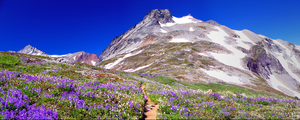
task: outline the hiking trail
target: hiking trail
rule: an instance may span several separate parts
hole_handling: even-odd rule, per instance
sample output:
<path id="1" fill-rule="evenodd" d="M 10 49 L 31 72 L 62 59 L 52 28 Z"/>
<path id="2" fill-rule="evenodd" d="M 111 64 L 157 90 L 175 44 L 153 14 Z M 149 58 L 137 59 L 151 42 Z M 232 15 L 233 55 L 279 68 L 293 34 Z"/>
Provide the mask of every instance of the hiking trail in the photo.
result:
<path id="1" fill-rule="evenodd" d="M 143 117 L 143 119 L 149 120 L 152 119 L 156 119 L 157 115 L 157 111 L 159 107 L 159 104 L 154 104 L 156 103 L 152 102 L 148 96 L 147 97 L 144 90 L 145 86 L 146 85 L 141 85 L 140 87 L 142 90 L 145 100 L 145 105 L 144 112 L 145 110 Z"/>

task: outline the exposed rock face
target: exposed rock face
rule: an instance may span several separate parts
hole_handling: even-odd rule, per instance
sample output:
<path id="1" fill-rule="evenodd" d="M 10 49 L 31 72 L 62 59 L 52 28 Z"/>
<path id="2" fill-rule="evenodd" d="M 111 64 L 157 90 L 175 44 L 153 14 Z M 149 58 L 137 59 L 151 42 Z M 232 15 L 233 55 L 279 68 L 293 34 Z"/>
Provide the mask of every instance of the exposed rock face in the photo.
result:
<path id="1" fill-rule="evenodd" d="M 74 53 L 72 57 L 69 59 L 73 59 L 73 61 L 86 63 L 91 65 L 95 65 L 96 62 L 98 58 L 96 54 L 86 53 L 82 51 L 80 52 Z"/>
<path id="2" fill-rule="evenodd" d="M 75 62 L 86 63 L 91 65 L 95 65 L 98 58 L 96 54 L 88 53 L 84 53 L 86 52 L 83 51 L 79 52 L 71 54 L 64 55 L 52 56 L 50 54 L 50 57 L 55 57 L 58 59 L 56 60 L 62 63 L 74 64 Z"/>
<path id="3" fill-rule="evenodd" d="M 269 76 L 275 72 L 273 71 L 275 71 L 280 74 L 287 74 L 287 71 L 283 68 L 281 64 L 273 55 L 267 54 L 265 49 L 262 47 L 258 45 L 254 45 L 250 50 L 250 54 L 248 54 L 252 57 L 247 57 L 246 59 L 247 63 L 247 67 L 253 72 L 257 74 L 263 78 L 265 79 L 269 79 Z"/>
<path id="4" fill-rule="evenodd" d="M 28 45 L 24 47 L 24 48 L 17 52 L 18 53 L 23 53 L 33 55 L 40 55 L 44 56 L 49 55 L 44 52 L 30 45 Z"/>
<path id="5" fill-rule="evenodd" d="M 114 57 L 118 55 L 132 50 L 133 49 L 137 48 L 142 41 L 149 35 L 155 35 L 154 32 L 160 31 L 160 23 L 174 23 L 170 11 L 167 9 L 163 10 L 159 9 L 154 9 L 156 10 L 151 10 L 144 18 L 143 20 L 136 25 L 135 25 L 126 32 L 119 37 L 115 37 L 110 44 L 101 54 L 98 59 L 97 63 L 99 63 L 104 60 L 107 60 Z"/>
<path id="6" fill-rule="evenodd" d="M 213 20 L 210 20 L 206 21 L 206 22 L 214 26 L 218 26 L 221 25 L 217 22 Z"/>
<path id="7" fill-rule="evenodd" d="M 157 22 L 162 23 L 174 23 L 173 19 L 172 18 L 172 14 L 171 16 L 170 10 L 166 9 L 163 10 L 159 9 L 155 9 L 153 10 L 152 10 L 145 16 L 143 21 L 152 21 L 155 25 Z"/>

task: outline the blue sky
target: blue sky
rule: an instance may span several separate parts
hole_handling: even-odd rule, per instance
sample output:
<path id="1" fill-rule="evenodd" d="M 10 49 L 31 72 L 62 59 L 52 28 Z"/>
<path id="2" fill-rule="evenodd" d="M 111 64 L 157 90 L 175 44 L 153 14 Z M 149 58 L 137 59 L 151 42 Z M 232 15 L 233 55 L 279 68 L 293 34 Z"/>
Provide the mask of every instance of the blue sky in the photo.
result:
<path id="1" fill-rule="evenodd" d="M 289 1 L 263 0 L 184 0 L 173 0 L 169 1 L 155 0 L 64 0 L 1 0 L 0 5 L 0 51 L 5 51 L 12 50 L 17 51 L 29 44 L 49 54 L 62 54 L 73 53 L 83 51 L 100 55 L 102 51 L 106 48 L 114 37 L 119 36 L 133 26 L 143 19 L 148 12 L 153 9 L 169 9 L 174 17 L 181 17 L 190 14 L 196 18 L 205 21 L 212 19 L 223 25 L 235 30 L 247 29 L 259 34 L 275 39 L 279 38 L 294 44 L 300 45 L 300 0 Z"/>

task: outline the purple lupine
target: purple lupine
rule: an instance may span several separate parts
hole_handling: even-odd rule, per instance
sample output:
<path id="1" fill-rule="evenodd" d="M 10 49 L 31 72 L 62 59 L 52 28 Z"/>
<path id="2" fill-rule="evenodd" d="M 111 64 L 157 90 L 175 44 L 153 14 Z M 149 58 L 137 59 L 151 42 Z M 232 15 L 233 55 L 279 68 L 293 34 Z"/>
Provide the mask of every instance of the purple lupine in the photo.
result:
<path id="1" fill-rule="evenodd" d="M 106 104 L 104 108 L 108 110 L 111 108 L 109 104 Z"/>
<path id="2" fill-rule="evenodd" d="M 115 105 L 115 109 L 113 110 L 117 111 L 117 109 L 118 105 L 116 103 Z"/>
<path id="3" fill-rule="evenodd" d="M 129 104 L 131 110 L 133 106 L 133 102 L 129 100 L 129 101 L 126 102 Z"/>
<path id="4" fill-rule="evenodd" d="M 57 119 L 57 113 L 48 109 L 45 109 L 43 105 L 39 107 L 40 106 L 35 107 L 35 104 L 31 105 L 29 105 L 30 100 L 29 102 L 28 96 L 21 92 L 21 90 L 17 89 L 10 89 L 6 92 L 8 93 L 2 97 L 0 97 L 0 102 L 2 105 L 2 109 L 7 109 L 1 112 L 0 113 L 1 115 L 5 115 L 5 119 L 38 119 L 36 118 L 43 119 Z M 13 106 L 17 108 L 14 110 L 8 111 L 10 110 L 5 108 L 8 108 L 13 107 Z M 12 106 L 8 104 L 9 103 L 13 104 L 12 105 Z M 16 111 L 18 110 L 19 112 L 17 113 Z"/>

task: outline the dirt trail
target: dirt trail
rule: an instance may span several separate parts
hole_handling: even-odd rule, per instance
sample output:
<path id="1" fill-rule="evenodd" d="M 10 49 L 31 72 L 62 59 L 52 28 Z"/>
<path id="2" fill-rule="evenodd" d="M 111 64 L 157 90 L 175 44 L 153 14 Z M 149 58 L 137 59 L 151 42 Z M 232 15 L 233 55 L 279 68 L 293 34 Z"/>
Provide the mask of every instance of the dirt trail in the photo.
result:
<path id="1" fill-rule="evenodd" d="M 142 89 L 143 93 L 144 96 L 146 97 L 145 102 L 145 111 L 143 117 L 143 119 L 149 120 L 152 119 L 156 119 L 157 115 L 157 111 L 159 107 L 159 104 L 155 104 L 155 103 L 151 101 L 149 97 L 147 97 L 144 91 L 145 86 L 143 84 L 140 88 Z"/>

